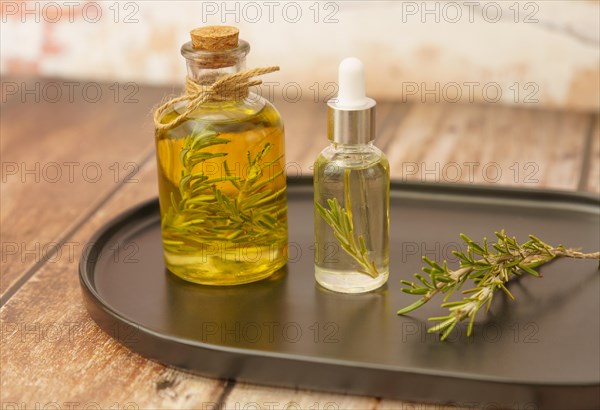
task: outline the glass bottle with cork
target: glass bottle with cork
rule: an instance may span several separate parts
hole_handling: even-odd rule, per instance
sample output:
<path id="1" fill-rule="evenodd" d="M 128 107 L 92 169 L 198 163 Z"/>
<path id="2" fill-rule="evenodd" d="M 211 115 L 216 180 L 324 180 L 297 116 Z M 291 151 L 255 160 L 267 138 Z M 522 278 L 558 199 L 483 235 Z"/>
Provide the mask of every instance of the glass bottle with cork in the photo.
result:
<path id="1" fill-rule="evenodd" d="M 191 41 L 184 44 L 180 50 L 187 61 L 186 93 L 161 105 L 154 114 L 163 249 L 166 266 L 171 272 L 188 281 L 209 285 L 236 285 L 269 277 L 287 262 L 287 218 L 284 143 L 284 129 L 279 113 L 271 103 L 249 91 L 249 87 L 260 83 L 256 76 L 276 71 L 278 67 L 257 68 L 245 71 L 245 60 L 251 46 L 239 37 L 239 29 L 226 26 L 207 26 L 191 31 Z"/>

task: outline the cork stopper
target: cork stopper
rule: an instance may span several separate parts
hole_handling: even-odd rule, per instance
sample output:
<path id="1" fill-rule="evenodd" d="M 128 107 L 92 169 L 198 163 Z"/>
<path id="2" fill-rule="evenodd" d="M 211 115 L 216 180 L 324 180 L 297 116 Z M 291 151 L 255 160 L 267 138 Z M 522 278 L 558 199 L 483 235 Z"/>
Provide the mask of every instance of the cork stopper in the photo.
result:
<path id="1" fill-rule="evenodd" d="M 192 47 L 197 50 L 220 51 L 236 48 L 238 44 L 239 29 L 231 26 L 204 26 L 206 27 L 196 28 L 190 32 L 191 35 Z"/>

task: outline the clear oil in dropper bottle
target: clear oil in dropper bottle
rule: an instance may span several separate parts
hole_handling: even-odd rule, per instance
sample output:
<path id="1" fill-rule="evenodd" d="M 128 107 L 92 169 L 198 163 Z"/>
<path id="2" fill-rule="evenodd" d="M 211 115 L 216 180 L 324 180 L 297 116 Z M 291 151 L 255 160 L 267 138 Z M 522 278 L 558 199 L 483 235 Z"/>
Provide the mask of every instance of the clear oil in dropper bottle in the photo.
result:
<path id="1" fill-rule="evenodd" d="M 361 293 L 377 289 L 386 283 L 389 275 L 389 164 L 384 154 L 372 144 L 375 138 L 375 101 L 365 96 L 364 67 L 361 61 L 355 58 L 347 58 L 341 62 L 339 69 L 339 97 L 328 102 L 328 137 L 331 144 L 321 152 L 314 165 L 315 278 L 318 283 L 329 290 L 346 293 Z"/>

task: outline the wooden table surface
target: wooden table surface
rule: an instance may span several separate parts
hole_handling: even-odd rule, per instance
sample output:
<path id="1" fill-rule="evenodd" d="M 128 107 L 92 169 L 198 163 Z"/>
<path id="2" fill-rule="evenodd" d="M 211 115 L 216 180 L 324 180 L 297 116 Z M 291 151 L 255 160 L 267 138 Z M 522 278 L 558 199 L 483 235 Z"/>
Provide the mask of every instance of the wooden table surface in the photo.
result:
<path id="1" fill-rule="evenodd" d="M 3 93 L 0 123 L 2 166 L 1 207 L 2 260 L 1 283 L 1 409 L 109 408 L 113 409 L 180 408 L 209 409 L 364 409 L 439 408 L 376 398 L 267 387 L 195 376 L 148 361 L 118 344 L 94 324 L 82 304 L 78 276 L 78 257 L 92 234 L 118 213 L 157 195 L 156 174 L 151 109 L 172 89 L 140 87 L 128 98 L 124 89 L 118 96 L 111 84 L 101 84 L 101 97 L 83 98 L 80 92 L 56 98 L 47 84 L 64 84 L 64 80 L 30 80 L 10 79 L 22 89 L 39 87 L 39 94 Z M 378 145 L 385 150 L 390 160 L 393 178 L 431 181 L 522 186 L 529 188 L 600 192 L 600 124 L 598 114 L 548 111 L 498 105 L 414 104 L 378 102 Z M 325 104 L 308 101 L 293 103 L 277 103 L 286 124 L 287 162 L 295 162 L 308 174 L 313 160 L 326 143 Z"/>

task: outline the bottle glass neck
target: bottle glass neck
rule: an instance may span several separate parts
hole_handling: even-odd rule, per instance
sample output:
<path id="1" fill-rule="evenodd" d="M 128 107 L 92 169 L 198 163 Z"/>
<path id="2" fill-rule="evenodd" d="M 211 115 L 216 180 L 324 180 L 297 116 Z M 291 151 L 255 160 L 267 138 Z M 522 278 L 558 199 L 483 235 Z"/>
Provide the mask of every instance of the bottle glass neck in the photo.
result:
<path id="1" fill-rule="evenodd" d="M 361 152 L 372 149 L 374 145 L 372 141 L 366 143 L 346 144 L 331 142 L 333 149 L 339 152 L 343 152 L 352 153 Z"/>
<path id="2" fill-rule="evenodd" d="M 246 65 L 246 56 L 250 49 L 249 44 L 243 40 L 239 40 L 238 47 L 233 49 L 218 51 L 197 50 L 192 47 L 191 42 L 184 44 L 181 49 L 182 54 L 186 60 L 188 77 L 197 83 L 202 84 L 209 85 L 213 83 L 219 78 L 225 75 L 233 74 L 244 70 Z"/>

